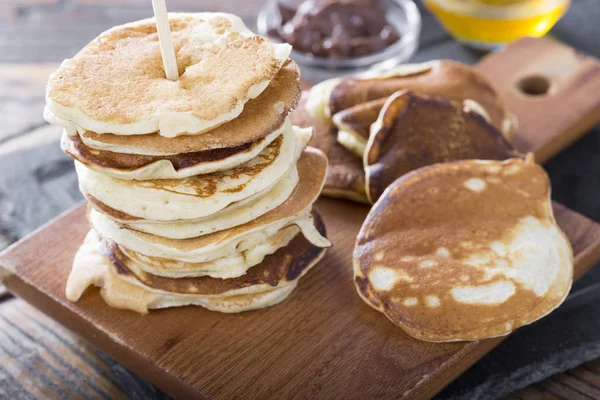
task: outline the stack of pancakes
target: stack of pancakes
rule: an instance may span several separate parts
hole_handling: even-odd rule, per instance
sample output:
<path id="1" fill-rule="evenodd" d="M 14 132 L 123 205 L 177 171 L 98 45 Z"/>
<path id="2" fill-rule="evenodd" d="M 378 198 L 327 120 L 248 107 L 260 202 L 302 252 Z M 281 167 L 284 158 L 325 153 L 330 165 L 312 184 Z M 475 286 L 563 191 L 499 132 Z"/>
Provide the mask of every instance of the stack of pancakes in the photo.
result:
<path id="1" fill-rule="evenodd" d="M 421 64 L 404 65 L 374 76 L 328 80 L 316 85 L 305 98 L 301 108 L 294 116 L 294 122 L 302 126 L 314 126 L 316 130 L 314 144 L 326 152 L 332 166 L 323 193 L 337 197 L 344 197 L 363 202 L 374 203 L 386 187 L 403 174 L 427 165 L 463 159 L 507 159 L 517 155 L 510 142 L 516 123 L 514 116 L 505 110 L 502 100 L 484 77 L 471 67 L 451 61 L 434 61 Z"/>
<path id="2" fill-rule="evenodd" d="M 179 68 L 179 79 L 175 82 L 165 79 L 155 22 L 151 19 L 116 27 L 98 36 L 72 59 L 66 60 L 48 81 L 46 120 L 65 128 L 61 148 L 74 159 L 82 193 L 89 202 L 88 218 L 92 228 L 75 258 L 67 286 L 67 297 L 76 302 L 90 284 L 100 286 L 107 304 L 144 313 L 151 309 L 193 304 L 224 312 L 237 312 L 265 307 L 283 301 L 329 246 L 322 221 L 313 205 L 326 179 L 327 159 L 321 151 L 306 146 L 313 131 L 293 126 L 288 116 L 300 98 L 298 67 L 288 59 L 291 48 L 288 44 L 274 44 L 250 32 L 238 17 L 219 13 L 193 14 L 170 14 L 169 21 Z"/>

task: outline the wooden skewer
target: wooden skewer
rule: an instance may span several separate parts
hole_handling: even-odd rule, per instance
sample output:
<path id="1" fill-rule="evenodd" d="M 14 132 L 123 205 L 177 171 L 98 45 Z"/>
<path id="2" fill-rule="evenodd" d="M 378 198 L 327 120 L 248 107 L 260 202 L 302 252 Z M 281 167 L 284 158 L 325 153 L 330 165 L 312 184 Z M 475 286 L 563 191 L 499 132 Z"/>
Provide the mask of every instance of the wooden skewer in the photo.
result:
<path id="1" fill-rule="evenodd" d="M 160 46 L 166 78 L 172 81 L 177 81 L 179 76 L 176 58 L 168 20 L 167 10 L 165 0 L 152 0 L 152 4 L 155 16 Z"/>

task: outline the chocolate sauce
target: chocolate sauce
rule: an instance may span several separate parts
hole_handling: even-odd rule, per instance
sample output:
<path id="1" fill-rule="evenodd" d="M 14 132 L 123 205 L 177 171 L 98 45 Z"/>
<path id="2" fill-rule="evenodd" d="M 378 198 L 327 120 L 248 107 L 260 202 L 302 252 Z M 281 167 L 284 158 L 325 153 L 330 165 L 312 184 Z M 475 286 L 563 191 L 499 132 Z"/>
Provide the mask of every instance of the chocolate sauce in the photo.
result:
<path id="1" fill-rule="evenodd" d="M 342 59 L 362 56 L 378 52 L 399 40 L 400 36 L 396 30 L 388 23 L 385 10 L 379 0 L 315 0 L 304 2 L 296 9 L 290 7 L 280 3 L 279 8 L 282 24 L 269 30 L 269 35 L 291 44 L 296 51 L 312 54 L 319 57 Z"/>

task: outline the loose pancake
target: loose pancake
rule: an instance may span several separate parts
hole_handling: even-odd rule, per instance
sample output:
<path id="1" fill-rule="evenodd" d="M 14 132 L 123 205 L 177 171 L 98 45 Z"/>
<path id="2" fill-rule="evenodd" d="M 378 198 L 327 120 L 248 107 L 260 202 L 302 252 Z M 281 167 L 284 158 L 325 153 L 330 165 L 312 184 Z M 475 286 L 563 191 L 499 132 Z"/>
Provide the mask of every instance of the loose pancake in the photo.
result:
<path id="1" fill-rule="evenodd" d="M 291 171 L 310 137 L 310 131 L 292 127 L 289 123 L 285 133 L 276 139 L 257 156 L 248 162 L 230 170 L 195 176 L 179 180 L 171 180 L 133 181 L 117 179 L 91 170 L 79 163 L 75 162 L 80 188 L 105 205 L 129 215 L 144 219 L 160 221 L 187 220 L 202 218 L 215 214 L 233 203 L 240 202 L 253 196 L 274 185 Z"/>
<path id="2" fill-rule="evenodd" d="M 144 285 L 120 261 L 117 267 L 101 250 L 101 246 L 97 233 L 91 230 L 75 256 L 71 273 L 67 282 L 66 295 L 70 301 L 78 301 L 89 286 L 100 286 L 102 296 L 108 305 L 112 307 L 132 310 L 146 315 L 149 309 L 197 305 L 216 311 L 231 313 L 253 310 L 270 306 L 282 302 L 293 291 L 301 277 L 306 274 L 322 257 L 326 250 L 311 246 L 302 236 L 297 236 L 290 245 L 265 258 L 261 265 L 252 269 L 256 274 L 235 279 L 195 278 L 188 287 L 193 294 L 174 293 Z M 168 289 L 178 289 L 170 284 L 186 284 L 182 279 L 165 279 L 171 283 L 163 286 Z M 319 223 L 319 231 L 325 236 L 325 228 L 317 214 L 316 218 Z M 163 282 L 153 281 L 154 286 L 160 286 Z M 279 279 L 273 279 L 276 272 Z M 203 289 L 207 294 L 200 294 Z"/>
<path id="3" fill-rule="evenodd" d="M 279 249 L 286 246 L 301 231 L 297 226 L 293 225 L 284 228 L 256 246 L 243 251 L 236 251 L 231 255 L 206 262 L 198 263 L 189 263 L 181 261 L 154 257 L 149 257 L 119 246 L 119 250 L 123 253 L 140 269 L 150 274 L 170 278 L 179 278 L 203 276 L 209 276 L 215 278 L 225 279 L 238 277 L 244 275 L 248 269 L 261 263 L 267 255 L 272 254 Z"/>
<path id="4" fill-rule="evenodd" d="M 369 138 L 371 125 L 377 120 L 380 112 L 387 100 L 387 96 L 383 98 L 370 101 L 350 107 L 335 114 L 332 118 L 333 123 L 338 129 L 337 141 L 362 159 Z"/>
<path id="5" fill-rule="evenodd" d="M 76 129 L 66 130 L 71 136 L 79 134 L 84 144 L 91 148 L 119 153 L 155 156 L 162 156 L 244 146 L 261 139 L 276 131 L 281 130 L 287 116 L 297 105 L 300 95 L 300 89 L 298 83 L 300 73 L 296 64 L 290 61 L 283 66 L 275 78 L 260 96 L 246 104 L 242 113 L 235 119 L 200 135 L 185 135 L 172 138 L 165 138 L 156 133 L 143 135 L 126 136 L 109 134 L 99 134 L 88 131 L 83 131 L 78 133 Z M 44 117 L 51 123 L 68 128 L 69 124 L 53 116 L 47 108 L 44 113 Z"/>
<path id="6" fill-rule="evenodd" d="M 356 105 L 387 97 L 399 90 L 408 89 L 424 94 L 450 100 L 462 101 L 469 98 L 480 104 L 491 118 L 493 125 L 510 138 L 514 129 L 514 117 L 506 111 L 500 97 L 483 76 L 473 68 L 457 62 L 443 60 L 414 65 L 402 65 L 383 74 L 368 78 L 357 78 L 340 80 L 338 84 L 315 93 L 315 96 L 323 96 L 327 99 L 314 100 L 313 104 L 327 104 L 327 110 L 320 113 L 332 116 L 341 111 Z"/>
<path id="7" fill-rule="evenodd" d="M 122 246 L 144 255 L 196 263 L 209 261 L 228 256 L 238 251 L 243 251 L 253 248 L 285 227 L 292 225 L 298 226 L 309 241 L 317 246 L 326 247 L 331 245 L 315 231 L 310 212 L 312 205 L 319 195 L 325 179 L 327 167 L 327 159 L 319 150 L 309 148 L 303 152 L 301 159 L 309 168 L 303 167 L 305 172 L 289 198 L 281 205 L 273 210 L 242 225 L 229 229 L 187 239 L 170 239 L 125 228 L 114 221 L 93 209 L 90 210 L 89 217 L 91 224 L 98 233 L 118 243 Z"/>
<path id="8" fill-rule="evenodd" d="M 459 103 L 421 95 L 404 90 L 390 96 L 383 107 L 377 121 L 372 125 L 370 137 L 365 150 L 364 160 L 367 196 L 372 203 L 376 201 L 386 188 L 399 177 L 418 168 L 436 163 L 467 159 L 501 160 L 517 156 L 517 152 L 499 131 L 479 114 Z"/>
<path id="9" fill-rule="evenodd" d="M 285 124 L 281 128 L 267 136 L 256 141 L 235 147 L 207 150 L 199 152 L 178 154 L 169 156 L 152 156 L 118 153 L 90 148 L 83 143 L 78 135 L 71 136 L 64 133 L 61 139 L 61 150 L 94 171 L 120 179 L 131 180 L 181 179 L 196 175 L 228 170 L 249 161 L 261 152 L 278 137 L 282 135 L 284 130 Z"/>
<path id="10" fill-rule="evenodd" d="M 422 340 L 438 342 L 481 339 L 505 335 L 546 315 L 560 305 L 570 290 L 573 272 L 573 253 L 567 238 L 555 223 L 550 198 L 550 183 L 545 171 L 531 160 L 512 159 L 504 161 L 467 160 L 424 167 L 395 181 L 372 208 L 359 233 L 353 256 L 356 288 L 363 299 L 412 336 Z"/>
<path id="11" fill-rule="evenodd" d="M 354 106 L 339 112 L 333 116 L 333 123 L 338 127 L 338 134 L 337 138 L 338 142 L 361 158 L 363 158 L 366 147 L 370 134 L 371 125 L 376 122 L 382 109 L 388 98 L 386 97 Z M 479 114 L 489 123 L 491 120 L 485 109 L 478 103 L 471 99 L 467 99 L 462 102 L 464 111 L 471 111 Z"/>
<path id="12" fill-rule="evenodd" d="M 239 17 L 223 13 L 207 13 L 185 14 L 171 13 L 168 18 L 179 70 L 179 80 L 173 82 L 165 78 L 155 19 L 147 19 L 113 28 L 101 34 L 71 59 L 65 60 L 48 81 L 46 96 L 47 107 L 59 118 L 69 121 L 81 131 L 127 135 L 158 133 L 165 137 L 203 133 L 239 116 L 248 100 L 256 98 L 276 75 L 290 54 L 291 46 L 287 44 L 275 44 L 250 32 Z"/>
<path id="13" fill-rule="evenodd" d="M 304 92 L 298 107 L 292 114 L 291 119 L 295 125 L 306 127 L 313 127 L 314 131 L 312 139 L 309 144 L 320 149 L 327 155 L 329 162 L 327 178 L 323 191 L 323 195 L 339 198 L 347 198 L 356 201 L 366 203 L 364 173 L 363 167 L 361 161 L 349 151 L 338 143 L 336 138 L 337 132 L 336 128 L 330 124 L 319 122 L 310 117 L 305 107 L 308 97 L 308 93 Z"/>

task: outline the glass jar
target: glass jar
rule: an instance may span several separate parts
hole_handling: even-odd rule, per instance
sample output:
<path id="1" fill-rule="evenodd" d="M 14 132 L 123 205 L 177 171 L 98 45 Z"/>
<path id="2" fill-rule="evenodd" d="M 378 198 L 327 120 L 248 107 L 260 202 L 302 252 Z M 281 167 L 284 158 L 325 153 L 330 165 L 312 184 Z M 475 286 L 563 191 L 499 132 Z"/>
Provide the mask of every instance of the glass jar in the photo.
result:
<path id="1" fill-rule="evenodd" d="M 526 36 L 540 37 L 546 34 L 564 14 L 570 4 L 570 0 L 424 0 L 425 5 L 438 19 L 448 32 L 460 41 L 477 48 L 490 49 L 496 49 L 519 38 Z"/>

